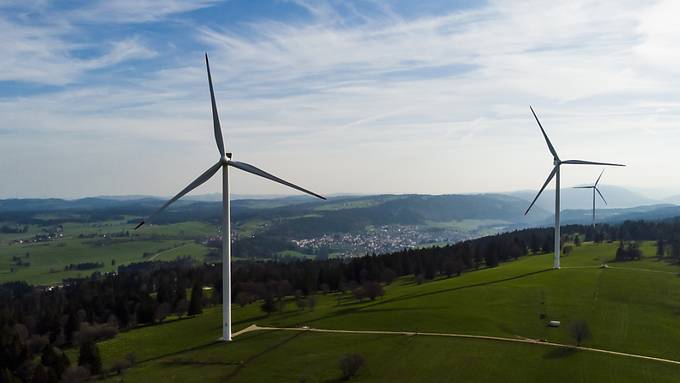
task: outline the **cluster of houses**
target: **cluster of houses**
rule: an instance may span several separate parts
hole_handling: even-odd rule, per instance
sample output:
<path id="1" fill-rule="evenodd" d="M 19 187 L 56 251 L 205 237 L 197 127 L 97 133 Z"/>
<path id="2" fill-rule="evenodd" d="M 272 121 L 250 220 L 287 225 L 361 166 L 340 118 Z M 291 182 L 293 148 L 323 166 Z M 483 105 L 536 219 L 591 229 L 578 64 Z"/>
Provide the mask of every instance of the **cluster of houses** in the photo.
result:
<path id="1" fill-rule="evenodd" d="M 9 242 L 10 245 L 17 244 L 22 244 L 43 242 L 47 242 L 62 239 L 64 236 L 64 229 L 62 225 L 58 225 L 50 228 L 43 229 L 43 231 L 29 238 L 21 239 L 16 239 Z"/>
<path id="2" fill-rule="evenodd" d="M 444 242 L 453 242 L 462 239 L 459 233 L 447 231 L 437 231 L 425 230 L 413 225 L 384 225 L 373 229 L 359 233 L 325 234 L 319 237 L 303 239 L 295 239 L 291 241 L 299 247 L 308 250 L 312 253 L 316 253 L 319 249 L 328 248 L 340 250 L 343 256 L 358 256 L 373 252 L 378 253 L 384 253 L 419 247 L 428 244 Z"/>

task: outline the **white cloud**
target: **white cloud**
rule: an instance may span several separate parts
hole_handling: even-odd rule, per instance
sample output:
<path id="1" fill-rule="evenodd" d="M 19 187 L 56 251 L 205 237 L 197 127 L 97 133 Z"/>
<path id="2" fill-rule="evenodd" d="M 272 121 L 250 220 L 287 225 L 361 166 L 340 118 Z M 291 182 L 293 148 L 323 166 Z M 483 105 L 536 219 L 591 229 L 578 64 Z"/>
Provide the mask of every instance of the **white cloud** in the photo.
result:
<path id="1" fill-rule="evenodd" d="M 6 13 L 0 14 L 0 46 L 2 50 L 0 57 L 0 81 L 15 81 L 51 85 L 65 85 L 76 81 L 89 70 L 105 68 L 127 60 L 152 58 L 156 52 L 136 35 L 109 41 L 88 41 L 87 35 L 91 33 L 86 27 L 93 25 L 102 28 L 111 23 L 137 23 L 157 21 L 175 15 L 211 6 L 218 1 L 212 0 L 191 1 L 165 0 L 161 1 L 133 0 L 105 1 L 88 2 L 77 9 L 56 9 L 57 5 L 42 1 L 28 2 L 12 2 L 0 3 L 0 7 L 8 9 Z M 78 52 L 84 49 L 99 51 L 99 56 L 84 58 L 79 57 Z"/>
<path id="2" fill-rule="evenodd" d="M 388 9 L 381 13 L 361 14 L 361 23 L 346 24 L 332 3 L 302 2 L 316 19 L 309 23 L 284 23 L 262 20 L 237 29 L 212 26 L 186 30 L 209 48 L 219 107 L 228 147 L 239 157 L 321 192 L 403 192 L 444 193 L 518 189 L 538 187 L 550 168 L 550 158 L 527 106 L 533 103 L 562 157 L 622 161 L 632 166 L 608 173 L 608 183 L 680 186 L 680 181 L 668 179 L 673 148 L 677 141 L 680 88 L 676 53 L 668 47 L 680 39 L 680 31 L 672 21 L 673 3 L 603 2 L 577 1 L 556 3 L 546 8 L 543 2 L 492 2 L 482 8 L 414 19 L 400 18 Z M 206 80 L 200 53 L 188 51 L 157 72 L 140 74 L 137 80 L 93 85 L 85 88 L 0 102 L 0 114 L 7 116 L 0 129 L 20 127 L 11 147 L 19 146 L 37 132 L 47 132 L 65 145 L 73 145 L 74 136 L 95 148 L 105 172 L 118 180 L 116 187 L 123 193 L 169 194 L 213 161 L 214 153 Z M 131 58 L 148 57 L 154 52 L 134 37 L 113 46 L 89 65 L 108 65 Z M 287 190 L 238 175 L 235 192 L 282 192 Z M 145 16 L 138 19 L 120 11 L 116 17 L 134 22 L 179 12 L 175 2 L 151 15 L 143 13 L 147 2 L 139 2 L 134 9 Z M 33 61 L 48 62 L 66 55 L 71 47 L 61 39 L 40 42 L 55 45 L 50 56 Z M 583 168 L 566 170 L 564 184 L 590 178 L 599 170 Z M 56 59 L 52 71 L 62 71 L 64 78 L 75 79 L 87 66 L 71 72 Z M 139 168 L 161 163 L 173 171 L 154 170 L 146 176 Z M 88 175 L 96 174 L 98 167 L 83 164 Z M 52 159 L 59 158 L 60 151 L 47 150 Z M 110 194 L 89 189 L 78 194 Z M 35 60 L 38 48 L 26 52 Z M 10 144 L 0 144 L 0 150 L 11 150 Z M 97 20 L 96 11 L 84 16 Z"/>
<path id="3" fill-rule="evenodd" d="M 86 71 L 108 67 L 127 60 L 148 58 L 154 56 L 154 51 L 143 43 L 139 38 L 133 37 L 107 43 L 99 43 L 104 46 L 103 53 L 92 58 L 79 58 L 76 53 L 80 50 L 92 46 L 79 42 L 74 42 L 69 37 L 78 31 L 68 23 L 57 22 L 40 25 L 25 25 L 21 23 L 14 22 L 0 16 L 0 44 L 3 48 L 3 53 L 0 57 L 0 81 L 17 81 L 37 84 L 56 85 L 65 85 L 78 80 Z"/>
<path id="4" fill-rule="evenodd" d="M 193 0 L 189 1 L 175 0 L 97 0 L 89 3 L 84 7 L 78 9 L 68 14 L 68 17 L 74 20 L 80 21 L 104 23 L 132 23 L 158 21 L 170 16 L 209 7 L 221 1 L 219 0 Z"/>

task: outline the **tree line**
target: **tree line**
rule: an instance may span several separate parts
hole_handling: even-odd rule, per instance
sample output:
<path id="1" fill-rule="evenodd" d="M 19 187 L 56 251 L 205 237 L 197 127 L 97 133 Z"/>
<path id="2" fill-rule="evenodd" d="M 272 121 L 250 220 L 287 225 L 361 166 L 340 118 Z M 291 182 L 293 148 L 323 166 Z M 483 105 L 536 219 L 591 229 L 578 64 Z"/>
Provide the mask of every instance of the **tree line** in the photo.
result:
<path id="1" fill-rule="evenodd" d="M 3 381 L 38 382 L 56 382 L 70 374 L 103 373 L 97 358 L 96 342 L 116 335 L 121 329 L 158 324 L 171 315 L 177 318 L 201 313 L 203 307 L 221 303 L 222 280 L 220 264 L 197 264 L 188 257 L 170 262 L 152 261 L 119 266 L 117 272 L 104 274 L 97 272 L 87 278 L 67 279 L 58 287 L 34 287 L 22 281 L 0 284 L 0 376 Z M 256 261 L 234 262 L 232 274 L 232 300 L 239 305 L 260 301 L 265 312 L 272 312 L 285 297 L 294 296 L 299 308 L 314 308 L 313 294 L 348 290 L 356 300 L 376 299 L 384 293 L 382 286 L 401 276 L 412 276 L 417 283 L 437 278 L 455 277 L 464 272 L 515 260 L 522 256 L 552 252 L 554 244 L 553 230 L 549 228 L 534 228 L 499 234 L 443 246 L 404 250 L 382 255 L 370 254 L 350 259 L 298 260 L 290 262 Z M 670 247 L 680 255 L 680 235 L 680 219 L 662 222 L 628 222 L 618 225 L 603 225 L 594 230 L 591 226 L 571 225 L 563 227 L 563 233 L 574 241 L 584 234 L 587 241 L 628 241 L 653 240 L 662 241 L 664 255 Z M 78 361 L 70 361 L 62 349 L 79 346 L 81 354 Z M 134 357 L 112 363 L 117 369 L 130 364 Z M 204 294 L 205 286 L 213 288 L 211 294 Z"/>

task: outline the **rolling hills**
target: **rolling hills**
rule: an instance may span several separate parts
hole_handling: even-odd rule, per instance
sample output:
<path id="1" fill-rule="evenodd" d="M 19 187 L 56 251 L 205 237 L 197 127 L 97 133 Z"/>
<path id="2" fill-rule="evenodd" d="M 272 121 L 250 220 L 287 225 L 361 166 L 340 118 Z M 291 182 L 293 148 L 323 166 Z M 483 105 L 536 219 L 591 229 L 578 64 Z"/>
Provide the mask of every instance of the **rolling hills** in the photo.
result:
<path id="1" fill-rule="evenodd" d="M 409 278 L 402 278 L 387 286 L 385 296 L 375 301 L 358 302 L 338 293 L 319 296 L 315 310 L 299 310 L 290 302 L 283 312 L 267 316 L 261 313 L 258 303 L 233 308 L 236 330 L 252 325 L 299 328 L 305 326 L 322 329 L 432 332 L 495 336 L 513 339 L 543 340 L 563 344 L 573 344 L 568 325 L 578 320 L 586 320 L 594 336 L 585 342 L 587 347 L 633 354 L 628 356 L 565 348 L 536 342 L 522 343 L 440 336 L 294 332 L 269 330 L 246 333 L 227 344 L 214 341 L 220 329 L 220 306 L 195 317 L 129 331 L 99 345 L 106 365 L 133 351 L 136 355 L 138 364 L 110 381 L 245 381 L 336 381 L 339 377 L 336 361 L 347 352 L 359 352 L 366 357 L 366 367 L 359 372 L 358 381 L 467 381 L 541 382 L 547 380 L 565 382 L 674 382 L 680 373 L 680 365 L 634 357 L 638 355 L 680 360 L 680 333 L 677 315 L 680 310 L 680 281 L 677 277 L 678 267 L 653 258 L 653 244 L 643 245 L 643 260 L 599 267 L 613 258 L 615 245 L 586 243 L 563 260 L 564 269 L 549 270 L 551 254 L 525 257 L 495 268 L 465 273 L 461 277 L 437 280 L 419 285 Z M 563 322 L 560 328 L 549 328 L 546 321 L 555 319 Z"/>
<path id="2" fill-rule="evenodd" d="M 233 201 L 233 218 L 236 241 L 234 251 L 235 257 L 263 259 L 301 257 L 332 257 L 394 251 L 402 248 L 454 242 L 524 227 L 552 225 L 552 213 L 539 208 L 524 216 L 528 200 L 503 194 L 467 194 L 463 195 L 405 195 L 337 196 L 323 202 L 300 196 L 265 199 L 238 199 Z M 180 256 L 189 256 L 201 261 L 216 261 L 208 257 L 216 251 L 210 247 L 209 238 L 219 235 L 219 203 L 200 199 L 181 201 L 157 219 L 156 224 L 138 231 L 132 230 L 139 218 L 153 211 L 164 200 L 143 196 L 125 197 L 96 197 L 77 200 L 45 199 L 0 200 L 0 281 L 20 279 L 39 284 L 59 283 L 64 277 L 85 276 L 95 271 L 113 271 L 119 265 L 151 259 L 173 259 Z M 598 209 L 597 222 L 620 222 L 626 220 L 657 220 L 680 216 L 680 207 L 668 203 L 638 207 Z M 562 214 L 563 223 L 590 223 L 591 209 L 565 209 Z M 66 271 L 66 265 L 98 261 L 102 266 L 94 270 Z M 45 236 L 57 228 L 63 229 L 63 240 L 31 242 L 37 236 Z M 22 239 L 29 242 L 11 244 Z M 31 260 L 22 258 L 30 253 Z"/>

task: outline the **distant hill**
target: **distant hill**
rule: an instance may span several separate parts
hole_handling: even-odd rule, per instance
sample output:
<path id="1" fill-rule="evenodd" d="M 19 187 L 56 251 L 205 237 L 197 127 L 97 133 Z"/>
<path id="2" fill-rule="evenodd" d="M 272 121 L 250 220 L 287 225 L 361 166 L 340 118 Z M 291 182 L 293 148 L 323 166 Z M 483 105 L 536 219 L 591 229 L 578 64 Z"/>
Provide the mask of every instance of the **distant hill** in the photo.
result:
<path id="1" fill-rule="evenodd" d="M 420 230 L 446 230 L 461 237 L 467 237 L 489 232 L 497 232 L 514 226 L 529 226 L 548 217 L 549 213 L 540 209 L 531 217 L 523 217 L 522 210 L 525 202 L 517 198 L 499 194 L 481 194 L 477 195 L 385 195 L 332 197 L 325 201 L 307 198 L 303 200 L 291 197 L 268 200 L 238 200 L 233 203 L 232 218 L 237 228 L 249 226 L 248 222 L 267 223 L 264 225 L 258 224 L 258 234 L 284 238 L 305 238 L 334 233 L 358 233 L 365 232 L 367 228 L 388 225 L 417 225 Z M 218 220 L 219 205 L 215 204 L 213 208 L 213 219 Z M 194 213 L 206 207 L 195 204 L 190 206 Z M 176 209 L 178 215 L 182 209 Z"/>
<path id="2" fill-rule="evenodd" d="M 248 226 L 250 222 L 257 222 L 257 233 L 284 238 L 302 238 L 334 233 L 364 232 L 366 228 L 387 225 L 415 225 L 421 230 L 445 230 L 466 237 L 530 226 L 548 226 L 552 224 L 554 192 L 547 190 L 530 214 L 523 215 L 534 192 L 525 191 L 502 194 L 401 195 L 337 196 L 324 201 L 301 195 L 264 199 L 238 199 L 232 201 L 232 219 L 238 229 Z M 165 200 L 157 197 L 139 196 L 122 197 L 95 197 L 72 200 L 56 199 L 12 199 L 0 200 L 0 222 L 51 224 L 68 221 L 81 222 L 128 219 L 132 223 L 156 210 Z M 606 207 L 598 200 L 597 222 L 617 222 L 636 219 L 656 220 L 680 216 L 680 205 L 661 204 L 624 188 L 603 185 L 602 190 L 609 203 Z M 190 221 L 201 221 L 219 225 L 221 210 L 219 201 L 182 199 L 155 220 L 158 224 Z M 585 190 L 565 189 L 563 195 L 562 223 L 590 223 L 592 195 Z M 627 205 L 635 203 L 641 204 L 633 207 Z"/>
<path id="3" fill-rule="evenodd" d="M 628 220 L 661 220 L 680 216 L 680 206 L 669 204 L 659 204 L 655 205 L 642 206 L 630 208 L 608 209 L 596 209 L 596 222 L 618 223 Z M 561 213 L 561 222 L 564 224 L 586 224 L 592 222 L 592 208 L 590 209 L 575 209 L 563 210 Z M 544 222 L 547 225 L 552 223 L 552 217 Z"/>
<path id="4" fill-rule="evenodd" d="M 255 219 L 275 222 L 272 226 L 281 232 L 307 233 L 312 236 L 321 233 L 357 231 L 371 225 L 427 225 L 434 222 L 441 223 L 456 221 L 475 220 L 479 224 L 492 223 L 497 226 L 529 225 L 543 220 L 551 214 L 539 207 L 529 217 L 522 214 L 527 202 L 517 197 L 500 194 L 470 194 L 466 195 L 392 195 L 331 197 L 326 202 L 305 196 L 289 196 L 271 199 L 245 199 L 232 201 L 233 219 L 236 223 Z M 164 200 L 145 196 L 138 199 L 96 197 L 73 200 L 53 199 L 16 199 L 0 200 L 0 221 L 11 221 L 30 222 L 41 213 L 68 212 L 69 220 L 80 214 L 83 221 L 133 215 L 143 217 L 162 204 Z M 219 202 L 193 201 L 181 200 L 158 219 L 158 223 L 178 222 L 192 220 L 219 222 L 220 211 Z"/>
<path id="5" fill-rule="evenodd" d="M 118 199 L 94 197 L 70 200 L 52 198 L 48 199 L 10 199 L 0 200 L 0 212 L 49 212 L 63 210 L 70 210 L 89 209 L 93 210 L 106 209 L 115 207 L 154 203 L 155 200 L 147 197 L 132 199 Z"/>
<path id="6" fill-rule="evenodd" d="M 680 205 L 680 195 L 675 195 L 667 197 L 666 197 L 661 200 L 665 203 Z"/>
<path id="7" fill-rule="evenodd" d="M 246 199 L 251 200 L 268 200 L 272 199 L 295 198 L 299 198 L 299 196 L 295 196 L 275 194 L 231 194 L 231 200 L 242 200 Z M 209 194 L 195 195 L 191 195 L 184 197 L 188 200 L 207 202 L 217 202 L 222 200 L 222 193 L 207 193 Z"/>
<path id="8" fill-rule="evenodd" d="M 599 188 L 607 202 L 606 208 L 628 208 L 647 205 L 653 205 L 665 202 L 649 198 L 641 194 L 619 186 L 607 185 L 602 184 Z M 592 208 L 592 190 L 576 189 L 570 187 L 561 189 L 561 205 L 563 210 L 572 209 L 585 209 Z M 555 195 L 554 190 L 545 190 L 539 199 L 537 200 L 536 205 L 548 211 L 553 211 Z M 527 206 L 532 201 L 538 190 L 524 190 L 507 193 L 508 194 L 523 199 L 527 202 Z M 596 202 L 598 206 L 605 206 L 598 196 Z"/>

